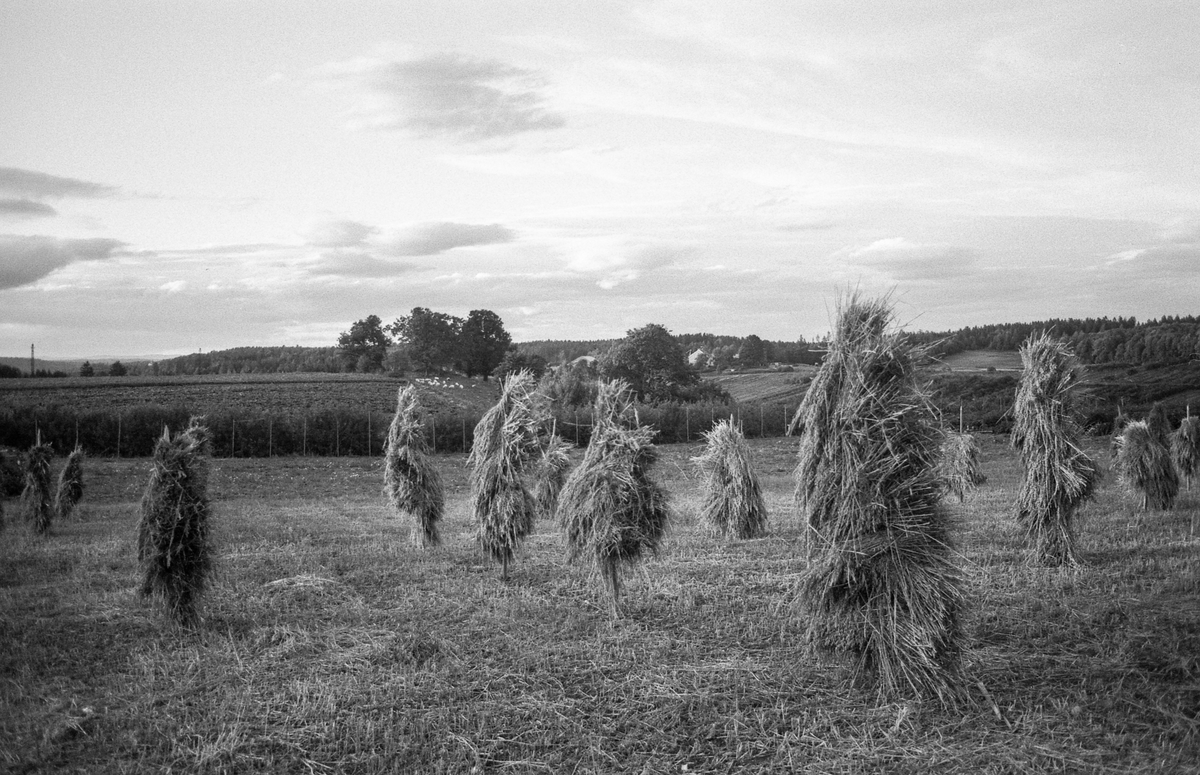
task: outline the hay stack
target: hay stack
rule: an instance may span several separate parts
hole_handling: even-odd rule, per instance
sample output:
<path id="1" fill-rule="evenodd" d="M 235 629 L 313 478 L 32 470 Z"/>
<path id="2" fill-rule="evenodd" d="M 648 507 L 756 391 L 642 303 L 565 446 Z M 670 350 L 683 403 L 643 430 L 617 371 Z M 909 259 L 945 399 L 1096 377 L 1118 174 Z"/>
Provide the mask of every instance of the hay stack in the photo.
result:
<path id="1" fill-rule="evenodd" d="M 1171 437 L 1171 454 L 1179 474 L 1183 477 L 1189 490 L 1196 472 L 1200 467 L 1200 417 L 1190 416 L 1190 411 L 1188 416 L 1182 421 L 1179 427 Z"/>
<path id="2" fill-rule="evenodd" d="M 701 521 L 712 535 L 731 535 L 741 539 L 751 539 L 765 535 L 767 527 L 767 511 L 758 476 L 754 469 L 749 448 L 742 432 L 731 419 L 720 421 L 709 431 L 704 434 L 707 444 L 704 453 L 692 459 L 705 477 L 703 502 L 700 515 Z"/>
<path id="3" fill-rule="evenodd" d="M 1020 454 L 1025 472 L 1017 503 L 1017 519 L 1033 545 L 1037 561 L 1046 565 L 1078 564 L 1075 548 L 1075 515 L 1080 505 L 1093 495 L 1100 473 L 1099 467 L 1080 447 L 1082 430 L 1076 411 L 1075 392 L 1080 376 L 1080 367 L 1068 346 L 1045 333 L 1031 335 L 1021 348 L 1023 371 L 1013 408 L 1014 422 L 1011 441 Z"/>
<path id="4" fill-rule="evenodd" d="M 54 513 L 51 489 L 51 463 L 53 452 L 50 445 L 41 443 L 39 432 L 37 443 L 27 452 L 25 470 L 25 487 L 21 494 L 19 508 L 25 521 L 31 524 L 35 533 L 39 535 L 47 534 L 50 530 Z"/>
<path id="5" fill-rule="evenodd" d="M 534 488 L 533 495 L 536 514 L 542 518 L 550 518 L 554 516 L 559 496 L 564 485 L 570 468 L 569 450 L 574 446 L 553 431 L 542 441 L 541 450 L 534 471 Z"/>
<path id="6" fill-rule="evenodd" d="M 535 504 L 526 481 L 528 462 L 539 449 L 537 433 L 539 426 L 532 373 L 524 370 L 508 376 L 503 386 L 499 401 L 483 416 L 475 428 L 473 445 L 468 460 L 473 508 L 478 527 L 478 539 L 483 550 L 501 565 L 501 579 L 508 579 L 508 568 L 518 545 L 532 530 L 535 517 Z"/>
<path id="7" fill-rule="evenodd" d="M 176 621 L 185 626 L 194 625 L 198 619 L 197 604 L 214 567 L 209 536 L 209 505 L 207 493 L 211 436 L 198 418 L 192 418 L 188 429 L 172 437 L 167 429 L 155 447 L 150 477 L 141 502 L 141 517 L 138 529 L 138 556 L 143 573 L 142 594 L 159 598 Z"/>
<path id="8" fill-rule="evenodd" d="M 1160 402 L 1155 402 L 1146 416 L 1146 423 L 1151 434 L 1165 447 L 1169 446 L 1171 431 L 1171 423 L 1164 405 Z"/>
<path id="9" fill-rule="evenodd" d="M 68 457 L 64 466 L 60 472 L 55 502 L 55 511 L 59 520 L 64 520 L 70 517 L 82 497 L 83 491 L 82 465 L 84 453 L 81 447 L 77 446 Z"/>
<path id="10" fill-rule="evenodd" d="M 1122 481 L 1133 491 L 1142 495 L 1142 509 L 1170 510 L 1178 494 L 1180 482 L 1169 449 L 1162 441 L 1159 433 L 1146 421 L 1135 421 L 1126 425 L 1118 446 L 1116 467 Z"/>
<path id="11" fill-rule="evenodd" d="M 400 515 L 408 517 L 412 523 L 412 539 L 426 547 L 432 547 L 441 544 L 438 524 L 444 513 L 445 496 L 441 477 L 428 452 L 421 407 L 415 386 L 411 385 L 398 390 L 396 411 L 388 430 L 384 459 L 384 492 L 392 505 Z"/>
<path id="12" fill-rule="evenodd" d="M 953 703 L 962 693 L 959 616 L 963 606 L 960 573 L 951 560 L 948 514 L 940 504 L 941 487 L 935 469 L 941 437 L 927 393 L 918 381 L 917 364 L 923 353 L 889 330 L 892 314 L 887 300 L 862 301 L 855 295 L 841 302 L 833 343 L 789 429 L 800 434 L 796 493 L 817 555 L 802 575 L 798 599 L 809 617 L 808 638 L 813 648 L 856 659 L 859 675 L 873 677 L 882 693 L 931 695 Z"/>
<path id="13" fill-rule="evenodd" d="M 945 491 L 955 493 L 962 503 L 966 492 L 986 482 L 986 477 L 982 472 L 980 462 L 980 450 L 973 435 L 965 433 L 947 430 L 940 445 L 938 458 L 937 475 Z"/>
<path id="14" fill-rule="evenodd" d="M 657 457 L 652 441 L 656 431 L 651 427 L 626 427 L 626 418 L 633 412 L 630 386 L 621 380 L 600 383 L 595 406 L 595 420 L 589 445 L 580 464 L 571 472 L 560 494 L 557 513 L 567 539 L 571 559 L 589 558 L 609 590 L 612 616 L 619 617 L 620 566 L 636 564 L 646 551 L 657 553 L 669 519 L 667 495 L 648 475 Z"/>

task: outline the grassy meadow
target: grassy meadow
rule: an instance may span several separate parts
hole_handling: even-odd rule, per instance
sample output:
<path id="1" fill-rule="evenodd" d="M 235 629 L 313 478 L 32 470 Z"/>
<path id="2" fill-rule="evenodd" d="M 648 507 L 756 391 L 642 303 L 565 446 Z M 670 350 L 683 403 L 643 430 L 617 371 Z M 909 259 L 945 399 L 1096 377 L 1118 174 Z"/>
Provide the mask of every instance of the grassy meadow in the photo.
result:
<path id="1" fill-rule="evenodd" d="M 802 647 L 803 624 L 790 601 L 805 558 L 791 497 L 795 439 L 751 440 L 770 511 L 770 536 L 742 542 L 709 539 L 698 524 L 700 474 L 688 459 L 702 451 L 698 444 L 665 446 L 657 474 L 672 495 L 676 517 L 660 557 L 625 575 L 624 619 L 611 620 L 598 582 L 585 567 L 570 566 L 556 525 L 540 523 L 515 560 L 508 583 L 475 547 L 463 455 L 438 455 L 448 494 L 443 547 L 422 551 L 384 502 L 379 459 L 298 457 L 214 460 L 211 484 L 218 574 L 203 603 L 199 631 L 181 631 L 136 593 L 135 526 L 148 460 L 88 458 L 78 520 L 55 524 L 50 538 L 37 538 L 15 518 L 16 500 L 4 502 L 8 525 L 0 536 L 0 770 L 16 772 L 407 772 L 488 773 L 687 772 L 1195 772 L 1200 762 L 1200 540 L 1188 532 L 1200 509 L 1200 491 L 1184 492 L 1174 511 L 1142 513 L 1110 475 L 1082 513 L 1081 568 L 1051 569 L 1029 566 L 1011 516 L 1021 469 L 1004 436 L 982 436 L 985 485 L 958 504 L 957 546 L 971 606 L 963 623 L 973 705 L 952 711 L 919 701 L 879 698 L 869 686 L 855 685 L 847 667 L 816 658 Z M 1106 441 L 1096 440 L 1091 452 L 1107 464 Z"/>

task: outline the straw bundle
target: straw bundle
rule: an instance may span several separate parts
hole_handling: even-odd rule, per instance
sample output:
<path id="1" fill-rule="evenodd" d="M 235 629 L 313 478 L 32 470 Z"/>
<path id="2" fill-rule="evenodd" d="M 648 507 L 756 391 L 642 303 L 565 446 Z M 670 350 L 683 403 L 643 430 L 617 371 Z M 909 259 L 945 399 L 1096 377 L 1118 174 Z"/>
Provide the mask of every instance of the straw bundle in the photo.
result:
<path id="1" fill-rule="evenodd" d="M 587 557 L 592 561 L 609 591 L 613 617 L 619 617 L 620 564 L 634 565 L 647 551 L 656 553 L 663 537 L 669 517 L 666 493 L 648 475 L 657 457 L 652 441 L 656 431 L 651 427 L 626 427 L 624 420 L 631 412 L 632 399 L 629 385 L 621 380 L 600 383 L 595 406 L 595 422 L 588 447 L 580 464 L 571 472 L 560 494 L 557 513 L 567 538 L 571 560 Z"/>
<path id="2" fill-rule="evenodd" d="M 1178 494 L 1180 482 L 1168 448 L 1147 421 L 1134 421 L 1126 426 L 1118 448 L 1116 467 L 1123 482 L 1136 493 L 1142 493 L 1142 509 L 1170 510 Z"/>
<path id="3" fill-rule="evenodd" d="M 389 426 L 384 457 L 384 491 L 392 506 L 403 516 L 412 520 L 412 539 L 426 547 L 432 547 L 441 544 L 438 524 L 444 513 L 445 496 L 441 477 L 428 452 L 422 419 L 422 409 L 414 386 L 410 385 L 398 391 L 396 412 Z"/>
<path id="4" fill-rule="evenodd" d="M 82 463 L 84 456 L 83 449 L 77 446 L 68 457 L 64 466 L 60 472 L 55 502 L 55 509 L 58 519 L 65 520 L 73 513 L 75 507 L 81 499 L 83 492 Z"/>
<path id="5" fill-rule="evenodd" d="M 1020 452 L 1025 472 L 1017 503 L 1017 520 L 1034 546 L 1037 561 L 1047 565 L 1078 564 L 1075 548 L 1075 514 L 1080 505 L 1093 495 L 1100 473 L 1099 466 L 1082 450 L 1079 440 L 1083 432 L 1076 412 L 1075 391 L 1080 375 L 1080 367 L 1068 346 L 1045 333 L 1031 335 L 1021 348 L 1023 371 L 1013 408 L 1014 424 L 1011 439 L 1013 446 Z"/>
<path id="6" fill-rule="evenodd" d="M 138 529 L 138 555 L 143 574 L 142 595 L 159 597 L 175 621 L 188 627 L 197 621 L 197 603 L 213 569 L 212 550 L 209 539 L 208 458 L 211 448 L 209 431 L 193 417 L 188 429 L 172 437 L 166 428 L 154 451 L 150 477 L 141 502 L 141 517 Z"/>
<path id="7" fill-rule="evenodd" d="M 531 458 L 538 450 L 537 434 L 539 422 L 536 410 L 533 376 L 525 370 L 510 375 L 503 385 L 499 401 L 485 413 L 475 428 L 473 445 L 468 460 L 473 507 L 478 527 L 478 539 L 483 550 L 501 565 L 501 578 L 508 579 L 508 568 L 519 542 L 532 531 L 535 515 L 535 504 L 526 482 L 526 469 Z"/>
<path id="8" fill-rule="evenodd" d="M 41 444 L 39 433 L 38 442 L 27 452 L 25 471 L 25 486 L 20 498 L 20 510 L 25 521 L 31 523 L 35 534 L 43 535 L 49 532 L 54 513 L 51 491 L 51 462 L 53 451 L 49 444 Z"/>
<path id="9" fill-rule="evenodd" d="M 704 496 L 700 515 L 701 521 L 712 535 L 732 535 L 743 540 L 765 536 L 767 525 L 767 511 L 759 480 L 753 466 L 749 448 L 741 431 L 731 420 L 722 420 L 704 434 L 707 444 L 704 453 L 692 459 L 704 474 Z"/>
<path id="10" fill-rule="evenodd" d="M 938 456 L 937 475 L 945 491 L 955 493 L 962 503 L 966 491 L 975 489 L 979 485 L 987 481 L 981 470 L 980 459 L 980 451 L 973 435 L 947 430 L 941 443 Z"/>
<path id="11" fill-rule="evenodd" d="M 940 484 L 935 470 L 940 436 L 927 393 L 918 382 L 917 362 L 923 353 L 889 330 L 892 310 L 885 300 L 861 301 L 853 295 L 842 303 L 831 348 L 790 426 L 801 434 L 796 491 L 817 556 L 802 575 L 798 600 L 809 615 L 808 638 L 813 648 L 856 659 L 859 675 L 873 677 L 884 694 L 910 693 L 935 696 L 944 702 L 954 702 L 962 693 L 959 616 L 963 605 L 960 573 L 951 561 L 947 513 L 940 504 Z"/>
<path id="12" fill-rule="evenodd" d="M 570 464 L 569 450 L 574 446 L 553 432 L 544 441 L 534 471 L 534 488 L 533 495 L 537 516 L 550 519 L 555 513 L 558 499 L 569 472 Z"/>
<path id="13" fill-rule="evenodd" d="M 1171 424 L 1164 405 L 1160 402 L 1155 402 L 1146 416 L 1146 423 L 1151 434 L 1164 446 L 1170 446 Z"/>
<path id="14" fill-rule="evenodd" d="M 1179 473 L 1184 479 L 1189 490 L 1196 472 L 1200 467 L 1200 417 L 1194 417 L 1189 414 L 1181 423 L 1179 427 L 1171 437 L 1171 454 Z"/>

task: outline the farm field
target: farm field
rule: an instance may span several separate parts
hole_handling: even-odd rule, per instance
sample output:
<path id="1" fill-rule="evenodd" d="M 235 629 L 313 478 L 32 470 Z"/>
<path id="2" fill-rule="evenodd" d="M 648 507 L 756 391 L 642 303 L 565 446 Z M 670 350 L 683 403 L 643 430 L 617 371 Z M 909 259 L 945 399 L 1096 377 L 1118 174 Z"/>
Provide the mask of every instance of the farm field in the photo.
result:
<path id="1" fill-rule="evenodd" d="M 791 502 L 795 439 L 751 440 L 771 513 L 771 535 L 742 543 L 707 538 L 696 524 L 700 478 L 688 459 L 701 451 L 697 444 L 666 445 L 656 473 L 673 497 L 676 518 L 661 555 L 626 575 L 625 618 L 612 621 L 599 585 L 584 567 L 569 565 L 555 524 L 541 522 L 518 556 L 507 584 L 475 547 L 463 455 L 437 456 L 449 492 L 443 547 L 422 551 L 383 501 L 379 460 L 368 458 L 215 459 L 210 486 L 219 574 L 205 598 L 202 627 L 193 633 L 165 624 L 160 612 L 136 595 L 135 526 L 147 459 L 88 459 L 81 519 L 55 525 L 53 536 L 39 541 L 9 515 L 0 553 L 0 768 L 15 772 L 780 772 L 1194 772 L 1200 757 L 1200 544 L 1188 531 L 1200 508 L 1200 490 L 1184 493 L 1175 511 L 1142 513 L 1110 476 L 1082 512 L 1082 568 L 1031 568 L 1010 523 L 1020 469 L 1005 436 L 980 436 L 987 483 L 953 508 L 969 604 L 964 630 L 973 705 L 952 711 L 914 701 L 878 698 L 870 688 L 853 685 L 846 667 L 811 656 L 802 646 L 804 623 L 790 601 L 806 560 Z M 1103 443 L 1092 442 L 1091 453 L 1107 462 Z"/>

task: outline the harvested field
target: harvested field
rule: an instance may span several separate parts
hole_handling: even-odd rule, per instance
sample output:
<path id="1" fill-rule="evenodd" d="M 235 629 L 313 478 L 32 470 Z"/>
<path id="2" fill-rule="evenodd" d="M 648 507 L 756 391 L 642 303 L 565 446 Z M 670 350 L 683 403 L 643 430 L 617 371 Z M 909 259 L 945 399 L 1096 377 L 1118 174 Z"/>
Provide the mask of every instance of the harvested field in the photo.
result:
<path id="1" fill-rule="evenodd" d="M 176 629 L 138 595 L 135 526 L 150 461 L 91 458 L 80 520 L 56 525 L 46 540 L 10 523 L 0 554 L 0 767 L 20 772 L 779 772 L 1188 772 L 1200 756 L 1200 542 L 1187 536 L 1200 494 L 1184 493 L 1173 512 L 1144 514 L 1110 475 L 1080 515 L 1079 569 L 1051 569 L 1028 566 L 1012 513 L 1021 468 L 1005 437 L 980 436 L 985 483 L 955 510 L 957 551 L 967 572 L 966 663 L 974 705 L 952 714 L 915 701 L 880 702 L 870 688 L 853 686 L 844 667 L 811 657 L 799 641 L 805 627 L 790 603 L 805 559 L 792 506 L 794 439 L 751 440 L 774 531 L 766 539 L 712 542 L 698 523 L 701 475 L 690 462 L 701 445 L 668 445 L 656 470 L 679 513 L 660 553 L 626 578 L 623 619 L 614 623 L 586 568 L 570 565 L 555 524 L 541 521 L 522 548 L 507 584 L 476 547 L 463 454 L 436 456 L 448 493 L 442 548 L 416 548 L 382 496 L 381 462 L 370 458 L 217 459 L 209 481 L 217 573 L 201 604 L 204 622 L 195 634 Z M 1102 441 L 1089 442 L 1089 452 L 1105 460 Z"/>

